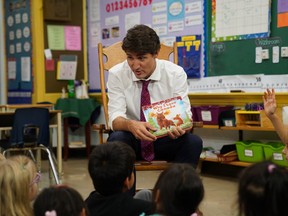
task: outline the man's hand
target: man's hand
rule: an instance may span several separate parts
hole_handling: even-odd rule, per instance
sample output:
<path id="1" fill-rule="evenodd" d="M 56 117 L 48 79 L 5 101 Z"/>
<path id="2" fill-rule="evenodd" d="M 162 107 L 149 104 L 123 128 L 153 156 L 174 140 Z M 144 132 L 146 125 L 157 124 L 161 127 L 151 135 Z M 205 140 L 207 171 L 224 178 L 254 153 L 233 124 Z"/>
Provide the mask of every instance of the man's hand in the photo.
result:
<path id="1" fill-rule="evenodd" d="M 172 139 L 176 139 L 181 136 L 185 134 L 186 132 L 186 131 L 182 129 L 183 128 L 176 126 L 178 127 L 173 127 L 171 131 L 169 129 L 168 132 L 168 136 Z"/>
<path id="2" fill-rule="evenodd" d="M 149 132 L 149 130 L 156 131 L 156 128 L 152 127 L 148 122 L 144 122 L 132 120 L 129 120 L 128 127 L 129 131 L 136 137 L 136 139 L 148 141 L 154 141 L 158 138 L 156 136 Z"/>

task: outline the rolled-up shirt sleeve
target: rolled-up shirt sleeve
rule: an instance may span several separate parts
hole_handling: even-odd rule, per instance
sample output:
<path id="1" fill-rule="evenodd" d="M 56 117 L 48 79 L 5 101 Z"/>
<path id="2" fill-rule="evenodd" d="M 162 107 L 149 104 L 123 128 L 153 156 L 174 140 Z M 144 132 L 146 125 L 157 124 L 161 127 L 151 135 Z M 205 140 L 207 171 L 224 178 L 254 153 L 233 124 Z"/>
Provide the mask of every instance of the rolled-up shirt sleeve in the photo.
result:
<path id="1" fill-rule="evenodd" d="M 113 131 L 113 127 L 112 122 L 118 117 L 122 117 L 127 118 L 126 113 L 126 100 L 124 92 L 124 87 L 121 85 L 123 85 L 118 76 L 111 72 L 109 75 L 107 84 L 108 92 L 108 103 L 109 125 Z"/>
<path id="2" fill-rule="evenodd" d="M 187 75 L 183 69 L 182 69 L 183 70 L 182 72 L 177 74 L 175 78 L 175 87 L 174 92 L 175 96 L 181 96 L 183 101 L 185 105 L 186 111 L 187 113 L 190 117 L 192 120 L 192 116 L 190 100 L 188 96 L 188 90 Z"/>

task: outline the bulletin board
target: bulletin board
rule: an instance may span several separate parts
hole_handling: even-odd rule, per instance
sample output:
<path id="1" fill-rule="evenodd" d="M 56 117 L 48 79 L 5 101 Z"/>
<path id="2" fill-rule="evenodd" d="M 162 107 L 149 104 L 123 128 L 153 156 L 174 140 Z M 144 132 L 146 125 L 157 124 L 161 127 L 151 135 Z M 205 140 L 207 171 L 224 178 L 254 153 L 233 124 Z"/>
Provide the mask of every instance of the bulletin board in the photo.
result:
<path id="1" fill-rule="evenodd" d="M 104 46 L 108 46 L 123 39 L 126 34 L 127 30 L 137 24 L 144 24 L 152 27 L 156 32 L 160 38 L 160 41 L 168 45 L 172 46 L 177 36 L 194 35 L 201 35 L 201 57 L 200 70 L 203 77 L 205 73 L 205 42 L 204 29 L 205 17 L 204 10 L 206 1 L 202 0 L 117 0 L 87 0 L 88 44 L 88 58 L 89 64 L 88 66 L 89 82 L 90 91 L 98 92 L 100 89 L 99 68 L 97 47 L 100 41 Z"/>
<path id="2" fill-rule="evenodd" d="M 59 1 L 51 0 L 43 1 L 44 5 L 44 48 L 47 49 L 49 48 L 49 41 L 47 28 L 48 26 L 71 27 L 71 26 L 80 27 L 81 31 L 81 50 L 68 50 L 67 48 L 61 49 L 51 49 L 52 57 L 52 62 L 45 59 L 45 75 L 46 93 L 52 93 L 61 92 L 62 88 L 67 86 L 68 82 L 67 80 L 57 80 L 57 63 L 61 55 L 76 55 L 77 59 L 76 80 L 80 80 L 84 79 L 84 64 L 83 41 L 83 4 L 82 0 L 63 0 Z"/>
<path id="3" fill-rule="evenodd" d="M 32 59 L 32 51 L 31 16 L 31 6 L 29 0 L 22 1 L 12 0 L 4 2 L 5 12 L 5 23 L 5 33 L 7 69 L 7 73 L 8 103 L 10 104 L 27 103 L 31 103 L 31 97 L 33 89 Z"/>
<path id="4" fill-rule="evenodd" d="M 271 13 L 270 34 L 269 38 L 237 40 L 211 43 L 211 17 L 212 5 L 215 0 L 212 1 L 207 1 L 208 7 L 207 6 L 208 42 L 209 40 L 208 47 L 209 52 L 208 59 L 208 70 L 207 72 L 208 76 L 235 75 L 262 74 L 272 75 L 275 74 L 287 74 L 288 70 L 288 57 L 281 57 L 281 47 L 288 47 L 288 27 L 278 28 L 277 11 L 277 4 L 279 0 L 275 0 L 271 1 Z M 256 47 L 261 47 L 269 50 L 269 59 L 262 60 L 262 63 L 255 63 Z M 272 63 L 272 52 L 273 46 L 279 46 L 280 50 L 280 54 L 279 63 Z"/>

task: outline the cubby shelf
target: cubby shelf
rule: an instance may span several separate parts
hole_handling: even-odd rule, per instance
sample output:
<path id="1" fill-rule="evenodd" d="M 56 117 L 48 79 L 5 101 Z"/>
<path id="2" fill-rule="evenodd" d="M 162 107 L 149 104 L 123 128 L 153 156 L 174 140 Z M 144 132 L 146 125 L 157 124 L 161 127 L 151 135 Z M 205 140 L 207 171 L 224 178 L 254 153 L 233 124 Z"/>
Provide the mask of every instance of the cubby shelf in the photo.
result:
<path id="1" fill-rule="evenodd" d="M 242 140 L 243 135 L 243 131 L 275 131 L 275 129 L 274 128 L 270 128 L 257 126 L 236 126 L 234 127 L 226 126 L 212 125 L 203 125 L 202 129 L 215 129 L 226 130 L 230 130 L 239 131 L 239 140 Z M 240 161 L 219 161 L 218 159 L 208 158 L 201 158 L 200 161 L 204 161 L 211 162 L 219 163 L 231 165 L 245 167 L 249 166 L 253 163 L 244 162 Z"/>

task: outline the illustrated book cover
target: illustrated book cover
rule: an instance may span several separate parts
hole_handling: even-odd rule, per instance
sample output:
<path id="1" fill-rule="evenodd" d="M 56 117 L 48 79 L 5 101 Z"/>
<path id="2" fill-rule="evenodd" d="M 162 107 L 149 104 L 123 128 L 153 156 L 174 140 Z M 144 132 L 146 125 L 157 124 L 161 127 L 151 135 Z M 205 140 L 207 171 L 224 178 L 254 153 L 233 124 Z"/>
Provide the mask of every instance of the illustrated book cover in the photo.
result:
<path id="1" fill-rule="evenodd" d="M 192 129 L 192 121 L 186 111 L 184 103 L 181 97 L 179 96 L 157 102 L 153 103 L 150 105 L 143 106 L 142 108 L 146 121 L 150 123 L 154 127 L 158 130 L 150 132 L 158 137 L 161 137 L 167 135 L 168 130 L 171 130 L 173 126 L 178 126 L 185 130 Z"/>

